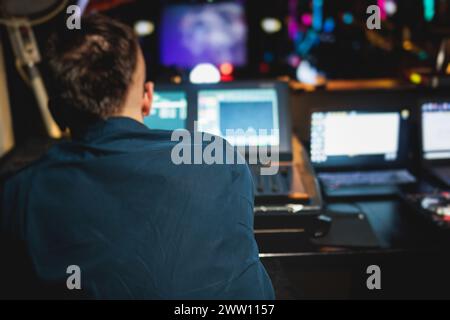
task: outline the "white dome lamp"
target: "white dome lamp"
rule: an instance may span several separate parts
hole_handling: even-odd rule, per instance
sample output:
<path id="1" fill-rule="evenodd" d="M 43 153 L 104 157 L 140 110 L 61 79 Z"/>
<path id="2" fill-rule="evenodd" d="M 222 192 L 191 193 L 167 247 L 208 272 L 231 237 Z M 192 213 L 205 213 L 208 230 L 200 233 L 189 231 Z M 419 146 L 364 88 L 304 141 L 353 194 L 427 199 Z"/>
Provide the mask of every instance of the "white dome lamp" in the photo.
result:
<path id="1" fill-rule="evenodd" d="M 220 72 L 217 67 L 212 64 L 208 63 L 201 63 L 194 67 L 189 76 L 190 82 L 194 84 L 210 84 L 219 83 L 221 78 Z"/>

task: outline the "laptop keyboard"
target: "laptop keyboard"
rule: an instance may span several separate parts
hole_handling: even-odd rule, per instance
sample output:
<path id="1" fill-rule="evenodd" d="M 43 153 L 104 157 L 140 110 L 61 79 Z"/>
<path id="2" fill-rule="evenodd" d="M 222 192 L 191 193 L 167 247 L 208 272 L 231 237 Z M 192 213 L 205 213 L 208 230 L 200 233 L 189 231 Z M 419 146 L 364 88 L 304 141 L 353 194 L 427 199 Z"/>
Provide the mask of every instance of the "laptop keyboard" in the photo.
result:
<path id="1" fill-rule="evenodd" d="M 329 187 L 339 187 L 363 185 L 395 185 L 413 183 L 416 181 L 415 177 L 406 170 L 377 170 L 379 171 L 357 172 L 348 172 L 326 173 L 319 173 L 318 176 L 322 183 Z"/>
<path id="2" fill-rule="evenodd" d="M 292 166 L 280 166 L 278 173 L 274 175 L 261 175 L 261 167 L 256 165 L 251 165 L 250 168 L 252 173 L 255 189 L 255 195 L 279 195 L 288 194 L 291 188 L 290 184 L 292 179 Z"/>

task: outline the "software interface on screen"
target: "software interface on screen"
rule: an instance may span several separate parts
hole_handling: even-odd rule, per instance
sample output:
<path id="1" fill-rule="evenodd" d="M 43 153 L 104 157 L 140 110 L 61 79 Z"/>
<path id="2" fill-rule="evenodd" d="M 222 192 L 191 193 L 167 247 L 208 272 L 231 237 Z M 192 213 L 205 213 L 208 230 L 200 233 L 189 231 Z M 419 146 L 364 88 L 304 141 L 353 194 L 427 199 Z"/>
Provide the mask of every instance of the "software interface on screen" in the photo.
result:
<path id="1" fill-rule="evenodd" d="M 429 160 L 436 159 L 450 159 L 450 102 L 444 102 L 442 103 L 427 103 L 422 106 L 422 139 L 424 158 Z"/>
<path id="2" fill-rule="evenodd" d="M 153 98 L 153 102 L 150 116 L 146 117 L 144 120 L 145 125 L 152 129 L 167 130 L 183 129 L 186 127 L 187 111 L 187 99 L 185 91 L 173 91 L 161 92 L 155 91 Z"/>
<path id="3" fill-rule="evenodd" d="M 342 157 L 347 158 L 362 156 L 380 156 L 387 161 L 395 161 L 398 157 L 400 125 L 401 114 L 398 112 L 378 112 L 380 113 L 368 112 L 346 111 L 344 112 L 316 112 L 312 114 L 311 139 L 311 160 L 315 163 L 323 163 L 337 157 Z"/>
<path id="4" fill-rule="evenodd" d="M 247 28 L 245 20 L 245 13 L 243 5 L 235 2 L 223 2 L 221 3 L 174 5 L 167 6 L 163 12 L 160 39 L 161 56 L 162 64 L 168 66 L 174 65 L 181 67 L 190 68 L 200 63 L 211 63 L 217 65 L 227 62 L 237 66 L 245 65 L 247 52 Z"/>
<path id="5" fill-rule="evenodd" d="M 258 89 L 238 89 L 216 90 L 200 90 L 198 97 L 198 121 L 197 126 L 198 130 L 223 137 L 232 145 L 237 146 L 279 146 L 280 142 L 278 111 L 278 98 L 276 89 L 256 88 Z"/>

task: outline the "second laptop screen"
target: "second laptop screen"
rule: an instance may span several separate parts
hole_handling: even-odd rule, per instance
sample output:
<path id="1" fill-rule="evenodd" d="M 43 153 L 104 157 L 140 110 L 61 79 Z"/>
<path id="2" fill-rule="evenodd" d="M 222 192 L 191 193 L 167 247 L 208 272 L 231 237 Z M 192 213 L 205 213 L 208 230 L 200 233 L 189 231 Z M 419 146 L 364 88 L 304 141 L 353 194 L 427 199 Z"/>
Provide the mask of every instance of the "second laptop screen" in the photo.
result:
<path id="1" fill-rule="evenodd" d="M 395 161 L 398 155 L 401 120 L 401 114 L 398 112 L 370 112 L 342 111 L 337 112 L 316 112 L 312 114 L 311 139 L 311 161 L 317 163 L 323 163 L 339 159 L 343 161 L 358 157 L 376 157 L 386 161 Z"/>

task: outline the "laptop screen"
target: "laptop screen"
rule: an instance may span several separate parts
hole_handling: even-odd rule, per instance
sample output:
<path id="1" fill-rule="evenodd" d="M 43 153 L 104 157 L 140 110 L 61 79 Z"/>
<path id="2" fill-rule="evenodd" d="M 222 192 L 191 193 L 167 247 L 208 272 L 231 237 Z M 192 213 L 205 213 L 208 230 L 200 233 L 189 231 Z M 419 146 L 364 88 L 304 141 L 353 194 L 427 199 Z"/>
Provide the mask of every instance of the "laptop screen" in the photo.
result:
<path id="1" fill-rule="evenodd" d="M 279 101 L 276 88 L 251 88 L 241 89 L 233 88 L 221 89 L 214 89 L 200 90 L 198 94 L 198 130 L 223 137 L 232 145 L 237 146 L 280 146 L 279 112 Z"/>
<path id="2" fill-rule="evenodd" d="M 327 111 L 313 112 L 311 118 L 311 144 L 310 149 L 311 161 L 315 166 L 324 167 L 355 166 L 393 164 L 400 161 L 403 153 L 400 149 L 402 137 L 401 133 L 409 114 L 408 110 L 400 111 L 376 111 L 354 110 L 340 110 L 338 111 Z"/>
<path id="3" fill-rule="evenodd" d="M 182 91 L 154 91 L 153 103 L 150 116 L 146 117 L 144 121 L 145 125 L 152 129 L 167 130 L 186 129 L 187 109 L 187 105 L 188 107 L 186 92 Z"/>
<path id="4" fill-rule="evenodd" d="M 422 145 L 424 158 L 428 160 L 435 160 L 450 159 L 450 102 L 442 102 L 440 103 L 426 103 L 422 105 Z"/>

